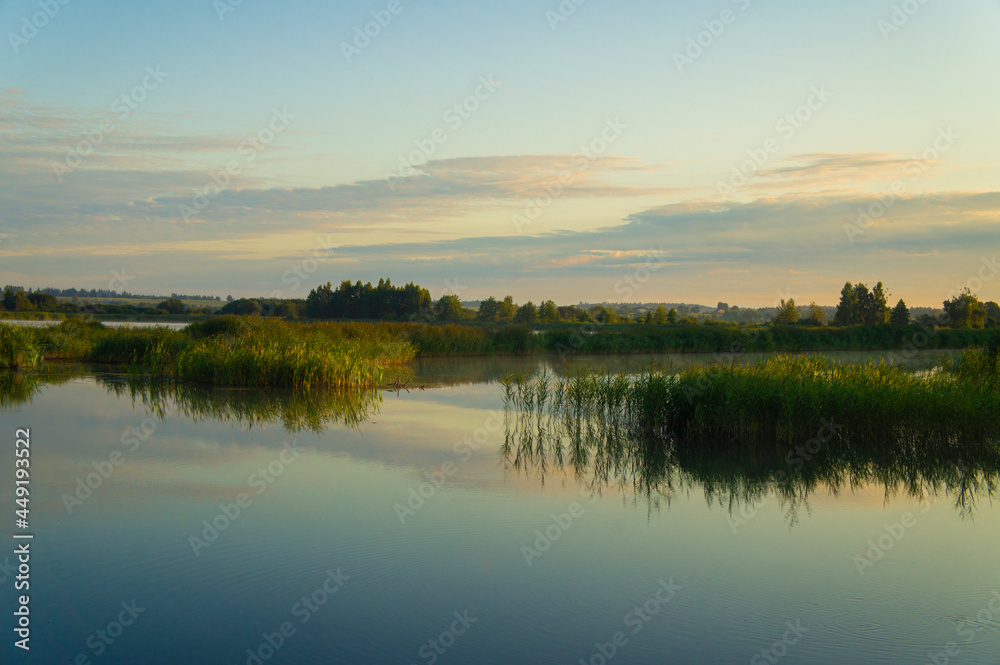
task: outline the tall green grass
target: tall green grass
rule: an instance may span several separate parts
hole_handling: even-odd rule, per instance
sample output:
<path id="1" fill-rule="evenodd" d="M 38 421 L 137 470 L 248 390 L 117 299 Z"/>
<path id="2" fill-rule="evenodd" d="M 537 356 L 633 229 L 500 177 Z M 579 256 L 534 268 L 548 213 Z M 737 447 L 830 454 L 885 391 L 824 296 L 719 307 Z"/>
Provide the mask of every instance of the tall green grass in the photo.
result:
<path id="1" fill-rule="evenodd" d="M 581 373 L 544 386 L 549 397 L 546 407 L 537 401 L 538 388 L 545 379 L 510 378 L 504 383 L 509 404 L 521 410 L 543 411 L 572 418 L 598 419 L 609 426 L 621 426 L 638 435 L 666 438 L 677 437 L 737 445 L 749 442 L 801 443 L 814 436 L 824 420 L 843 423 L 843 434 L 874 440 L 893 440 L 911 433 L 980 440 L 1000 435 L 1000 373 L 995 349 L 969 350 L 931 372 L 911 373 L 890 364 L 845 365 L 822 357 L 777 357 L 749 365 L 717 365 L 693 368 L 677 373 L 654 368 L 638 376 Z"/>
<path id="2" fill-rule="evenodd" d="M 234 386 L 267 386 L 301 388 L 330 388 L 369 387 L 381 385 L 386 369 L 399 366 L 413 358 L 415 350 L 407 341 L 394 338 L 389 332 L 367 336 L 324 324 L 312 325 L 249 317 L 219 317 L 176 331 L 160 328 L 107 328 L 98 323 L 74 319 L 38 332 L 48 358 L 96 363 L 126 363 L 133 375 L 140 378 Z"/>
<path id="3" fill-rule="evenodd" d="M 0 324 L 0 368 L 5 370 L 30 369 L 36 367 L 42 360 L 42 352 L 37 333 L 34 329 L 4 324 Z"/>

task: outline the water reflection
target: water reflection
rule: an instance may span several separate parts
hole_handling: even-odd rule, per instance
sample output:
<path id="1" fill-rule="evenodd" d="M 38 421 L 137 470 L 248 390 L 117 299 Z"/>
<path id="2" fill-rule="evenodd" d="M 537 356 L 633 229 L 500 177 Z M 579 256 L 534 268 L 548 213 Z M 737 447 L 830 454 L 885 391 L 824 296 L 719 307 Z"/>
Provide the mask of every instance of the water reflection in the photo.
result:
<path id="1" fill-rule="evenodd" d="M 131 380 L 113 376 L 97 376 L 98 384 L 118 397 L 130 398 L 134 404 L 141 404 L 149 415 L 161 420 L 170 415 L 178 415 L 196 422 L 212 420 L 239 424 L 247 428 L 280 423 L 288 432 L 309 431 L 318 433 L 334 425 L 343 425 L 356 429 L 378 413 L 382 402 L 382 390 L 334 391 L 300 391 L 273 389 L 238 389 L 196 385 L 169 384 Z"/>
<path id="2" fill-rule="evenodd" d="M 963 517 L 974 517 L 977 502 L 996 496 L 1000 474 L 1000 445 L 996 442 L 976 444 L 960 443 L 948 435 L 901 430 L 894 441 L 842 437 L 836 422 L 817 421 L 817 436 L 799 445 L 776 443 L 764 445 L 738 445 L 731 441 L 686 440 L 675 436 L 656 436 L 631 433 L 617 420 L 598 413 L 520 411 L 509 407 L 506 411 L 506 436 L 501 453 L 507 471 L 534 478 L 543 486 L 553 477 L 560 479 L 569 475 L 595 495 L 613 491 L 634 502 L 644 501 L 652 512 L 699 488 L 710 505 L 717 505 L 733 514 L 749 515 L 768 495 L 777 497 L 790 524 L 797 524 L 800 511 L 809 509 L 809 498 L 821 490 L 835 495 L 874 486 L 884 489 L 886 502 L 901 495 L 928 502 L 946 497 Z"/>

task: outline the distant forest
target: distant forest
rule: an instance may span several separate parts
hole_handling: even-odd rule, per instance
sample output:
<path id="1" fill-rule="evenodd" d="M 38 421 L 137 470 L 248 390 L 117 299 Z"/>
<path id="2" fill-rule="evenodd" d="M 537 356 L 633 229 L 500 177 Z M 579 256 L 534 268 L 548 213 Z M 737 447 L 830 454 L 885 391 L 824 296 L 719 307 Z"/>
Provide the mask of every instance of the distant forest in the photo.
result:
<path id="1" fill-rule="evenodd" d="M 996 327 L 1000 322 L 1000 304 L 982 301 L 967 289 L 943 302 L 943 309 L 910 309 L 902 299 L 890 307 L 889 295 L 881 281 L 870 289 L 864 283 L 845 283 L 836 307 L 822 307 L 814 303 L 799 305 L 792 298 L 770 308 L 742 308 L 720 301 L 716 307 L 658 303 L 634 303 L 558 305 L 552 300 L 519 304 L 510 296 L 465 303 L 456 295 L 444 295 L 434 301 L 428 290 L 412 282 L 398 287 L 388 279 L 382 279 L 376 284 L 345 280 L 335 287 L 329 282 L 312 290 L 305 299 L 229 298 L 224 306 L 212 306 L 222 300 L 214 296 L 173 295 L 155 303 L 103 303 L 86 300 L 96 298 L 119 300 L 135 299 L 158 300 L 156 296 L 141 296 L 104 290 L 46 288 L 33 291 L 13 286 L 4 287 L 0 313 L 92 314 L 106 316 L 165 316 L 251 315 L 312 320 L 350 320 L 537 325 L 575 323 L 662 325 L 727 325 L 744 326 L 770 324 L 788 326 L 868 326 L 920 324 L 926 326 L 973 328 Z M 205 306 L 186 305 L 183 301 L 205 301 Z"/>

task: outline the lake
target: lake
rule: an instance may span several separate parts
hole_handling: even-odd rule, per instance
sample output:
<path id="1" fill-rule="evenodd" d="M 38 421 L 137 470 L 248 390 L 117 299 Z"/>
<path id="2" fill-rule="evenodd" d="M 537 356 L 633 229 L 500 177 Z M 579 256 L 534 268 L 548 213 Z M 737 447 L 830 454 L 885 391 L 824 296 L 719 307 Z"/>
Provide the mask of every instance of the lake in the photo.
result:
<path id="1" fill-rule="evenodd" d="M 0 414 L 2 508 L 12 521 L 15 429 L 31 429 L 31 658 L 13 647 L 14 541 L 0 551 L 5 663 L 342 663 L 398 664 L 621 663 L 996 663 L 1000 645 L 1000 508 L 991 501 L 1000 467 L 988 449 L 928 455 L 917 445 L 888 458 L 821 442 L 792 460 L 732 459 L 685 449 L 664 453 L 606 431 L 577 430 L 505 410 L 499 378 L 511 372 L 566 371 L 556 358 L 418 360 L 400 392 L 296 395 L 283 391 L 131 387 L 123 376 L 98 369 L 62 381 L 14 388 Z M 685 366 L 711 357 L 583 358 L 584 363 L 611 371 L 656 362 Z M 892 358 L 916 370 L 932 368 L 937 353 Z M 768 473 L 792 466 L 794 483 L 768 482 Z M 851 414 L 823 414 L 835 424 Z M 873 354 L 843 354 L 858 363 Z"/>

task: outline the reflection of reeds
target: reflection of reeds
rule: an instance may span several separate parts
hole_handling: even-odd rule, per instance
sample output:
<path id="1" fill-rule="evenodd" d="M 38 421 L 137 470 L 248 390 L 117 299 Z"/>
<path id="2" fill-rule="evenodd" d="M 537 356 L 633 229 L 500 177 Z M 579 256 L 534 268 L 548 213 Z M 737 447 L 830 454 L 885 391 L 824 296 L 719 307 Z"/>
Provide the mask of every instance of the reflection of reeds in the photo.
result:
<path id="1" fill-rule="evenodd" d="M 918 375 L 885 363 L 858 365 L 841 364 L 822 357 L 777 357 L 749 365 L 717 365 L 693 368 L 674 374 L 655 368 L 636 376 L 603 374 L 581 371 L 551 385 L 545 380 L 518 376 L 508 384 L 508 403 L 517 409 L 564 413 L 574 418 L 604 418 L 610 425 L 625 427 L 634 434 L 661 436 L 670 435 L 745 443 L 765 441 L 798 442 L 812 437 L 820 418 L 836 416 L 845 421 L 845 432 L 855 436 L 892 439 L 898 432 L 915 428 L 973 440 L 997 435 L 1000 430 L 1000 379 L 996 350 L 967 350 L 955 361 L 946 360 L 940 370 Z M 539 399 L 544 386 L 545 400 Z"/>
<path id="2" fill-rule="evenodd" d="M 356 428 L 378 413 L 382 402 L 382 394 L 380 390 L 313 391 L 270 389 L 263 391 L 131 380 L 122 380 L 118 377 L 100 377 L 99 382 L 116 395 L 129 397 L 135 402 L 141 403 L 149 414 L 159 419 L 174 414 L 197 421 L 211 419 L 237 423 L 249 427 L 280 423 L 286 429 L 291 432 L 306 430 L 320 432 L 331 425 L 338 424 Z"/>
<path id="3" fill-rule="evenodd" d="M 545 408 L 516 388 L 510 398 L 506 459 L 510 467 L 544 477 L 556 469 L 567 468 L 594 492 L 615 485 L 658 503 L 696 485 L 702 488 L 708 500 L 728 508 L 751 506 L 772 492 L 788 504 L 790 518 L 820 484 L 834 490 L 877 483 L 890 495 L 903 492 L 917 498 L 947 493 L 961 512 L 970 512 L 978 495 L 995 495 L 1000 471 L 1000 380 L 996 350 L 971 350 L 932 373 L 911 374 L 888 365 L 843 366 L 821 358 L 779 358 L 744 367 L 722 366 L 696 368 L 673 375 L 656 369 L 634 376 L 579 373 L 555 382 Z M 838 424 L 821 436 L 824 420 Z M 808 441 L 816 451 L 801 453 Z"/>
<path id="4" fill-rule="evenodd" d="M 507 466 L 522 473 L 537 476 L 543 484 L 552 473 L 568 472 L 594 494 L 610 488 L 649 502 L 651 507 L 669 502 L 677 494 L 700 488 L 708 502 L 732 511 L 757 505 L 767 495 L 777 495 L 793 522 L 798 510 L 819 487 L 838 493 L 846 489 L 875 485 L 883 487 L 887 497 L 903 494 L 919 499 L 947 495 L 961 514 L 971 514 L 978 498 L 996 496 L 1000 477 L 1000 444 L 958 445 L 956 438 L 915 430 L 899 430 L 893 439 L 871 439 L 864 437 L 832 437 L 807 458 L 795 452 L 806 440 L 792 444 L 771 442 L 737 445 L 730 441 L 693 440 L 675 436 L 649 436 L 615 426 L 602 414 L 579 418 L 523 411 L 512 414 L 503 451 Z"/>
<path id="5" fill-rule="evenodd" d="M 0 372 L 0 409 L 5 410 L 12 409 L 19 404 L 31 401 L 38 392 L 46 385 L 56 385 L 64 383 L 85 373 L 83 369 L 78 367 L 69 366 L 54 368 L 45 367 L 32 371 Z"/>

